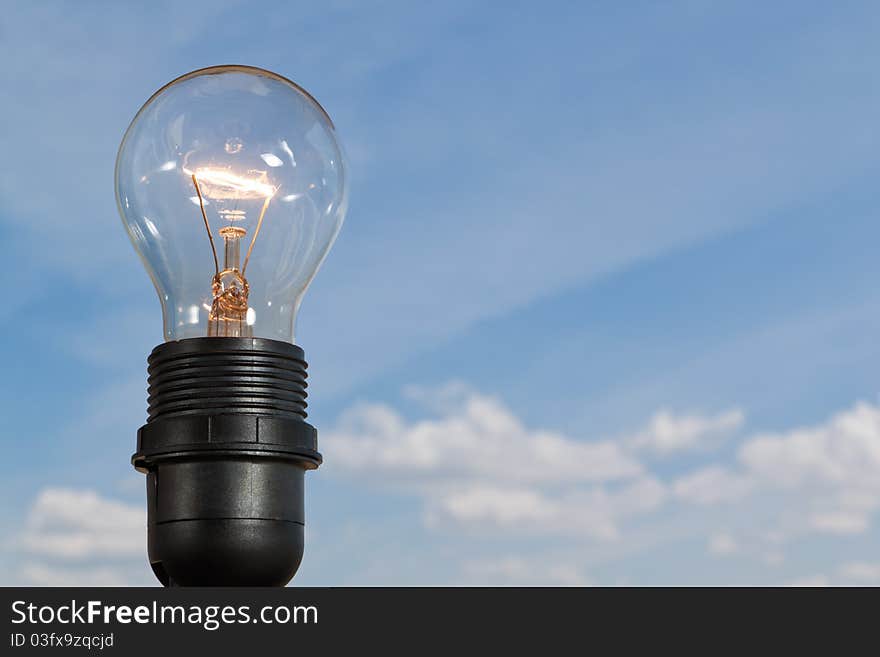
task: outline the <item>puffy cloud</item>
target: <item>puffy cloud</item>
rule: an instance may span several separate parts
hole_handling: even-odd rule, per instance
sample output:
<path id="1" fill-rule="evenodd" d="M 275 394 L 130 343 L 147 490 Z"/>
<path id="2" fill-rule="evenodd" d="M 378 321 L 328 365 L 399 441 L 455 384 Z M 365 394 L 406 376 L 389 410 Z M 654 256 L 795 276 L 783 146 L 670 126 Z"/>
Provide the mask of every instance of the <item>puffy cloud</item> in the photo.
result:
<path id="1" fill-rule="evenodd" d="M 740 450 L 739 459 L 746 469 L 770 484 L 790 488 L 813 485 L 838 487 L 856 493 L 861 489 L 877 490 L 880 486 L 880 407 L 861 402 L 850 409 L 836 415 L 826 423 L 813 427 L 802 428 L 779 434 L 762 434 L 746 442 Z"/>
<path id="2" fill-rule="evenodd" d="M 725 436 L 742 426 L 745 416 L 741 410 L 735 409 L 714 416 L 688 415 L 676 416 L 666 410 L 659 411 L 651 419 L 647 427 L 630 438 L 628 442 L 632 448 L 662 454 L 691 449 L 712 445 Z"/>
<path id="3" fill-rule="evenodd" d="M 752 517 L 742 525 L 737 536 L 728 536 L 738 546 L 737 553 L 758 557 L 768 563 L 778 563 L 782 558 L 780 547 L 808 534 L 848 536 L 862 535 L 870 530 L 873 514 L 880 504 L 880 407 L 862 401 L 822 423 L 776 433 L 760 433 L 744 441 L 737 453 L 738 464 L 710 465 L 681 477 L 673 483 L 672 490 L 677 499 L 702 506 L 733 505 L 743 515 L 752 512 Z M 708 550 L 715 554 L 725 553 L 722 542 L 713 537 Z M 774 526 L 770 532 L 757 529 L 761 524 Z"/>
<path id="4" fill-rule="evenodd" d="M 9 548 L 18 565 L 9 575 L 11 584 L 42 586 L 114 586 L 155 584 L 145 556 L 145 509 L 104 497 L 91 490 L 58 487 L 42 489 L 27 510 L 22 531 L 10 541 Z"/>
<path id="5" fill-rule="evenodd" d="M 847 535 L 864 533 L 869 529 L 873 512 L 880 504 L 880 407 L 859 401 L 850 409 L 837 414 L 824 423 L 775 434 L 760 434 L 742 444 L 738 456 L 745 475 L 766 491 L 779 491 L 796 496 L 798 504 L 803 508 L 803 524 L 792 533 L 823 533 Z"/>
<path id="6" fill-rule="evenodd" d="M 325 438 L 329 464 L 352 472 L 396 480 L 427 482 L 431 480 L 543 484 L 590 483 L 632 478 L 642 473 L 643 467 L 615 441 L 591 442 L 576 440 L 555 432 L 528 428 L 499 401 L 488 396 L 472 393 L 439 418 L 408 423 L 392 409 L 383 405 L 360 405 L 346 414 L 338 428 Z"/>
<path id="7" fill-rule="evenodd" d="M 528 427 L 497 399 L 483 395 L 458 382 L 434 390 L 412 387 L 405 390 L 408 398 L 428 404 L 435 416 L 411 422 L 386 404 L 361 404 L 344 413 L 336 429 L 323 436 L 328 466 L 347 476 L 363 477 L 395 490 L 406 490 L 424 500 L 425 520 L 431 526 L 513 534 L 563 535 L 602 540 L 617 539 L 623 521 L 659 509 L 669 497 L 668 485 L 648 474 L 633 453 L 632 446 L 647 449 L 682 449 L 739 426 L 743 415 L 738 410 L 707 417 L 691 415 L 678 418 L 666 412 L 656 415 L 643 431 L 631 438 L 584 441 L 552 431 Z M 683 495 L 691 494 L 686 481 L 679 486 Z"/>
<path id="8" fill-rule="evenodd" d="M 786 562 L 795 542 L 808 535 L 854 536 L 870 531 L 873 513 L 880 505 L 880 407 L 861 402 L 815 425 L 773 433 L 748 433 L 733 452 L 717 457 L 703 449 L 698 468 L 680 470 L 669 480 L 640 456 L 699 451 L 742 427 L 745 415 L 738 409 L 716 414 L 675 416 L 666 411 L 656 412 L 640 431 L 612 439 L 586 440 L 526 425 L 506 405 L 459 382 L 434 390 L 409 388 L 406 397 L 429 406 L 429 416 L 413 420 L 384 404 L 363 404 L 350 409 L 324 440 L 328 466 L 341 476 L 353 476 L 419 499 L 427 526 L 450 535 L 467 533 L 509 541 L 525 539 L 574 548 L 585 557 L 581 565 L 614 558 L 619 548 L 628 554 L 685 535 L 703 535 L 708 555 L 754 560 L 772 567 Z M 563 575 L 549 572 L 541 555 L 465 561 L 468 573 L 494 583 L 564 583 Z M 852 567 L 843 581 L 868 577 L 868 569 Z M 793 584 L 813 584 L 831 581 L 825 575 Z M 574 567 L 568 580 L 577 582 L 584 572 Z M 719 526 L 718 508 L 723 506 L 723 524 Z"/>
<path id="9" fill-rule="evenodd" d="M 93 491 L 64 488 L 48 488 L 39 493 L 27 516 L 24 533 L 21 539 L 21 548 L 29 554 L 62 559 L 90 559 L 98 557 L 127 557 L 144 555 L 146 517 L 144 509 L 101 497 Z"/>

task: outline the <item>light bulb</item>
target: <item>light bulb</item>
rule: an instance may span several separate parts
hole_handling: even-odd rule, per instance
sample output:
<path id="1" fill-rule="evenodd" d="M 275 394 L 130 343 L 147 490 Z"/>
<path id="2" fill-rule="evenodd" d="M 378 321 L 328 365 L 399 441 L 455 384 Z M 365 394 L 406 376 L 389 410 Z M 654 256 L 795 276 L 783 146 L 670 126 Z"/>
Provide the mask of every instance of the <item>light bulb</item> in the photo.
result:
<path id="1" fill-rule="evenodd" d="M 343 221 L 347 206 L 345 158 L 330 118 L 314 98 L 296 84 L 272 72 L 245 66 L 223 66 L 198 70 L 174 80 L 154 94 L 136 115 L 123 139 L 116 162 L 116 191 L 118 206 L 129 235 L 157 289 L 163 310 L 165 340 L 176 340 L 204 336 L 233 337 L 260 337 L 293 342 L 296 317 L 303 295 L 335 239 Z"/>
<path id="2" fill-rule="evenodd" d="M 346 209 L 346 172 L 344 156 L 329 116 L 309 94 L 288 79 L 264 70 L 239 65 L 201 69 L 178 78 L 155 93 L 138 112 L 122 140 L 116 164 L 116 197 L 125 227 L 157 289 L 163 309 L 164 341 L 149 355 L 148 419 L 140 429 L 132 464 L 146 475 L 148 555 L 157 578 L 165 585 L 284 585 L 294 576 L 304 552 L 304 473 L 321 465 L 316 429 L 306 422 L 306 363 L 303 350 L 293 343 L 296 315 L 304 293 L 340 230 Z"/>

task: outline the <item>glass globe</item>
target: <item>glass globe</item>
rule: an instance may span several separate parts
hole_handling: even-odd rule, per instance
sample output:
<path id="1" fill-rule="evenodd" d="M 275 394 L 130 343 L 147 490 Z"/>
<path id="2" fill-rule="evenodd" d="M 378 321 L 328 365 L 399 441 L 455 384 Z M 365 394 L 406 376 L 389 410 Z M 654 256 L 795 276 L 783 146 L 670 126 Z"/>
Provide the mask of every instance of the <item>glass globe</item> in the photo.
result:
<path id="1" fill-rule="evenodd" d="M 328 252 L 344 220 L 347 204 L 345 158 L 331 119 L 314 98 L 290 80 L 265 70 L 244 66 L 220 66 L 194 71 L 169 83 L 153 95 L 135 116 L 121 143 L 115 170 L 116 195 L 120 213 L 131 239 L 155 285 L 162 304 L 165 340 L 207 336 L 262 337 L 293 342 L 296 317 L 303 295 Z"/>

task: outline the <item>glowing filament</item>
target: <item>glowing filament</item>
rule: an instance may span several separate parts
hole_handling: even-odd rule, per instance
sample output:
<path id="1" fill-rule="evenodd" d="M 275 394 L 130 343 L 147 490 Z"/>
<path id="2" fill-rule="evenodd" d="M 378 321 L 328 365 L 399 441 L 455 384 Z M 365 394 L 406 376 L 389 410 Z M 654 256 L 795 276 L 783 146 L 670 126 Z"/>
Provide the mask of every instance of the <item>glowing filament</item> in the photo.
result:
<path id="1" fill-rule="evenodd" d="M 205 197 L 215 199 L 235 199 L 240 200 L 270 198 L 275 194 L 276 188 L 268 182 L 266 171 L 250 171 L 253 177 L 240 176 L 227 169 L 204 167 L 200 167 L 194 172 L 194 176 L 197 178 Z"/>
<path id="2" fill-rule="evenodd" d="M 248 314 L 251 310 L 248 305 L 249 286 L 244 274 L 270 201 L 278 189 L 267 182 L 265 172 L 249 172 L 258 174 L 257 178 L 248 178 L 234 174 L 227 169 L 199 168 L 191 176 L 198 202 L 208 235 L 215 263 L 215 275 L 212 282 L 213 301 L 208 316 L 208 336 L 244 337 L 252 335 L 251 325 L 254 320 L 248 321 Z M 205 197 L 216 199 L 231 199 L 235 200 L 264 199 L 254 233 L 243 262 L 240 267 L 241 239 L 247 234 L 245 229 L 231 223 L 245 220 L 245 211 L 238 209 L 222 209 L 217 213 L 231 225 L 220 229 L 219 234 L 224 240 L 224 268 L 220 271 L 216 248 L 205 210 Z"/>

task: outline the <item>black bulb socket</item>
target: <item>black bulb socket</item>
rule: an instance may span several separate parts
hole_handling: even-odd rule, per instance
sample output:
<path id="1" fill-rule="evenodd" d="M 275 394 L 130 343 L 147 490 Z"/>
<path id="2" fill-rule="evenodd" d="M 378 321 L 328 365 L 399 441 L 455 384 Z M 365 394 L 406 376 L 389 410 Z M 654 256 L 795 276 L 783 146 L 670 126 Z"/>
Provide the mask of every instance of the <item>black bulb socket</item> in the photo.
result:
<path id="1" fill-rule="evenodd" d="M 315 428 L 306 422 L 306 364 L 302 348 L 285 342 L 261 338 L 206 337 L 167 342 L 156 347 L 148 358 L 149 390 L 147 423 L 139 429 L 133 466 L 147 475 L 148 553 L 153 572 L 164 586 L 284 586 L 292 579 L 302 560 L 304 545 L 304 474 L 322 464 Z"/>

